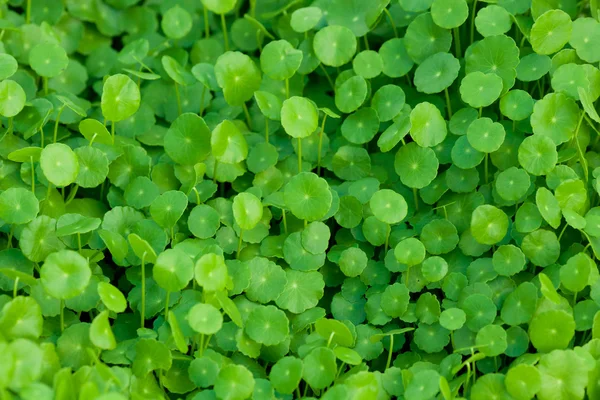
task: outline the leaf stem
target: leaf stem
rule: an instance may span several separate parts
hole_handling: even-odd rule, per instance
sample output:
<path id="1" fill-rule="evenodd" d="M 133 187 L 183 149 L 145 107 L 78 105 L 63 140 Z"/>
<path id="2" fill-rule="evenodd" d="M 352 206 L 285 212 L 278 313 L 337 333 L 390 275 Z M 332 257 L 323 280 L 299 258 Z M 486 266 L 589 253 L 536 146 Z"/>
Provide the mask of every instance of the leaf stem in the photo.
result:
<path id="1" fill-rule="evenodd" d="M 445 87 L 444 91 L 446 102 L 448 116 L 449 120 L 452 116 L 452 111 L 450 99 L 448 89 L 446 88 Z"/>
<path id="2" fill-rule="evenodd" d="M 389 241 L 391 230 L 391 229 L 388 225 L 388 228 L 386 234 L 384 249 L 384 258 L 386 253 L 387 254 L 388 249 L 389 245 Z"/>
<path id="3" fill-rule="evenodd" d="M 335 91 L 335 87 L 334 83 L 331 78 L 324 65 L 322 64 L 320 64 L 320 66 L 326 78 L 329 83 L 332 90 Z"/>
<path id="4" fill-rule="evenodd" d="M 60 326 L 61 334 L 64 330 L 64 313 L 65 303 L 64 299 L 61 299 L 60 302 Z"/>
<path id="5" fill-rule="evenodd" d="M 387 370 L 390 367 L 391 363 L 392 356 L 394 343 L 394 336 L 393 334 L 389 336 L 390 339 L 389 350 L 386 365 L 385 369 Z"/>
<path id="6" fill-rule="evenodd" d="M 210 36 L 210 26 L 208 16 L 208 10 L 205 5 L 203 8 L 204 23 L 205 29 L 205 37 L 207 40 Z"/>
<path id="7" fill-rule="evenodd" d="M 251 124 L 251 117 L 247 106 L 244 102 L 242 105 L 248 127 L 250 130 L 252 129 Z"/>
<path id="8" fill-rule="evenodd" d="M 76 184 L 75 185 L 71 190 L 69 194 L 69 196 L 65 204 L 66 205 L 68 205 L 75 197 L 79 188 L 79 186 L 80 185 Z"/>
<path id="9" fill-rule="evenodd" d="M 26 9 L 26 24 L 29 24 L 31 20 L 31 0 L 27 0 Z"/>
<path id="10" fill-rule="evenodd" d="M 474 0 L 473 3 L 473 7 L 471 16 L 470 35 L 470 42 L 472 45 L 474 41 L 475 25 L 475 21 L 476 9 L 478 0 Z"/>
<path id="11" fill-rule="evenodd" d="M 301 138 L 299 138 L 297 139 L 298 147 L 298 152 L 297 150 L 298 158 L 298 173 L 302 172 L 302 145 Z"/>
<path id="12" fill-rule="evenodd" d="M 240 232 L 238 240 L 238 244 L 237 248 L 236 259 L 239 259 L 239 256 L 242 248 L 243 238 L 243 229 L 240 228 Z"/>
<path id="13" fill-rule="evenodd" d="M 178 116 L 182 114 L 182 109 L 180 93 L 179 89 L 179 85 L 176 81 L 175 84 L 175 88 L 176 98 L 178 110 Z"/>
<path id="14" fill-rule="evenodd" d="M 203 86 L 203 88 L 200 101 L 200 105 L 199 116 L 202 117 L 204 110 L 204 106 L 206 90 L 206 86 Z"/>
<path id="15" fill-rule="evenodd" d="M 224 40 L 225 51 L 229 51 L 229 42 L 226 23 L 225 16 L 224 14 L 220 14 L 221 18 L 222 32 L 223 32 Z"/>
<path id="16" fill-rule="evenodd" d="M 561 239 L 566 230 L 567 227 L 569 226 L 568 223 L 565 223 L 565 224 L 558 237 L 558 239 L 559 243 Z"/>
<path id="17" fill-rule="evenodd" d="M 55 143 L 57 142 L 58 130 L 59 123 L 61 115 L 65 107 L 64 105 L 60 107 L 58 111 L 54 129 L 53 142 Z"/>
<path id="18" fill-rule="evenodd" d="M 588 183 L 589 173 L 588 168 L 587 161 L 583 152 L 581 148 L 578 136 L 582 122 L 585 116 L 585 110 L 582 110 L 575 133 L 574 138 L 576 145 L 580 161 L 584 174 L 585 182 Z"/>
<path id="19" fill-rule="evenodd" d="M 7 244 L 6 248 L 12 248 L 12 240 L 14 232 L 14 227 L 12 224 L 10 229 L 7 240 Z"/>
<path id="20" fill-rule="evenodd" d="M 115 132 L 115 128 L 116 122 L 114 121 L 112 121 L 111 126 L 111 132 L 112 142 L 114 145 L 115 141 L 116 134 Z"/>
<path id="21" fill-rule="evenodd" d="M 18 289 L 19 279 L 18 275 L 15 279 L 13 287 L 13 299 L 17 297 Z"/>
<path id="22" fill-rule="evenodd" d="M 78 231 L 77 235 L 78 247 L 79 253 L 83 252 L 82 251 L 82 244 L 81 239 L 81 235 Z"/>
<path id="23" fill-rule="evenodd" d="M 144 252 L 142 256 L 141 265 L 141 307 L 140 305 L 141 313 L 141 328 L 144 328 L 145 324 L 145 293 L 146 289 L 145 274 L 145 262 L 146 252 Z"/>
<path id="24" fill-rule="evenodd" d="M 413 195 L 415 206 L 416 211 L 418 212 L 419 210 L 419 202 L 417 188 L 413 188 Z"/>
<path id="25" fill-rule="evenodd" d="M 282 220 L 284 227 L 284 232 L 286 235 L 288 231 L 287 226 L 286 210 L 284 209 L 282 209 Z"/>
<path id="26" fill-rule="evenodd" d="M 489 182 L 489 173 L 488 169 L 489 159 L 489 153 L 487 153 L 485 154 L 484 165 L 484 169 L 485 181 L 487 185 Z"/>
<path id="27" fill-rule="evenodd" d="M 320 177 L 321 169 L 321 165 L 322 149 L 322 145 L 324 130 L 327 117 L 327 113 L 326 115 L 325 113 L 322 122 L 321 129 L 319 135 L 318 153 L 317 168 L 317 175 L 319 175 Z"/>
<path id="28" fill-rule="evenodd" d="M 44 91 L 45 96 L 47 96 L 49 94 L 48 85 L 48 78 L 46 77 L 44 77 L 42 78 Z"/>
<path id="29" fill-rule="evenodd" d="M 213 183 L 216 183 L 217 169 L 218 164 L 218 160 L 215 159 L 214 161 L 213 174 Z"/>
<path id="30" fill-rule="evenodd" d="M 165 304 L 165 320 L 167 320 L 169 308 L 170 298 L 170 291 L 167 291 L 166 295 Z"/>
<path id="31" fill-rule="evenodd" d="M 289 80 L 287 77 L 285 80 L 285 84 L 286 98 L 289 99 L 290 97 L 290 89 Z"/>
<path id="32" fill-rule="evenodd" d="M 269 119 L 265 117 L 265 139 L 266 143 L 269 143 Z"/>
<path id="33" fill-rule="evenodd" d="M 35 193 L 35 171 L 33 158 L 34 157 L 30 156 L 31 170 L 31 187 L 32 193 L 36 194 Z"/>
<path id="34" fill-rule="evenodd" d="M 460 32 L 458 28 L 454 28 L 453 31 L 454 36 L 455 52 L 456 58 L 460 58 L 462 54 L 461 55 L 462 52 L 460 38 Z"/>
<path id="35" fill-rule="evenodd" d="M 388 18 L 393 31 L 395 37 L 397 38 L 398 36 L 397 28 L 389 11 L 387 8 L 382 9 Z"/>

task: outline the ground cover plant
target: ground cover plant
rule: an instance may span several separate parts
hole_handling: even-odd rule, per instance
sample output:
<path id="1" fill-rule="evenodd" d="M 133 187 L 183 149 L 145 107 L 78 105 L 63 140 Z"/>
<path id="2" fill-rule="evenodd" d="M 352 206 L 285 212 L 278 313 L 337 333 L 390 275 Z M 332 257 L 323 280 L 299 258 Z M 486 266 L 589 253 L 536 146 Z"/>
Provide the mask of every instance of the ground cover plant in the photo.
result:
<path id="1" fill-rule="evenodd" d="M 303 399 L 567 399 L 600 399 L 600 179 L 600 119 L 595 104 L 600 96 L 600 26 L 597 0 L 200 0 L 3 0 L 0 9 L 0 399 Z"/>

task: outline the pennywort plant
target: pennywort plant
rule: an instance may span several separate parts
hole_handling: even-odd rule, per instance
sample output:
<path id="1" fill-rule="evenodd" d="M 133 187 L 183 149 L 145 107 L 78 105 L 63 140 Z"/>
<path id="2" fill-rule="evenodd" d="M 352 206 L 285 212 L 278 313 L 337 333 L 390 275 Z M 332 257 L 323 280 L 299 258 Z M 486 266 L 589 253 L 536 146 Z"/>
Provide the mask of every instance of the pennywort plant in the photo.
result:
<path id="1" fill-rule="evenodd" d="M 598 399 L 600 322 L 600 117 L 596 108 L 600 92 L 600 8 L 597 0 L 164 0 L 10 0 L 0 3 L 0 335 L 0 399 L 304 399 L 541 399 Z"/>

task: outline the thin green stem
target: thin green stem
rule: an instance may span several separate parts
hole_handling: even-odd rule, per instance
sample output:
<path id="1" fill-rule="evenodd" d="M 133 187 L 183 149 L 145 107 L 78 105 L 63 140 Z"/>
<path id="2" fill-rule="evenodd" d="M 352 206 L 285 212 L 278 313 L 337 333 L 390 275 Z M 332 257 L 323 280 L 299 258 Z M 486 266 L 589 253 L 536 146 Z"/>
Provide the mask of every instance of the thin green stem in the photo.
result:
<path id="1" fill-rule="evenodd" d="M 478 118 L 481 118 L 482 116 L 482 107 L 479 107 L 478 112 Z"/>
<path id="2" fill-rule="evenodd" d="M 576 145 L 579 157 L 580 163 L 581 163 L 584 174 L 585 182 L 589 181 L 588 180 L 588 175 L 589 173 L 588 168 L 587 161 L 583 152 L 581 148 L 578 136 L 581 125 L 583 120 L 585 116 L 585 111 L 582 111 L 578 123 L 575 133 L 574 138 Z"/>
<path id="3" fill-rule="evenodd" d="M 299 138 L 297 139 L 298 147 L 297 151 L 298 157 L 298 173 L 302 172 L 302 145 L 301 138 Z"/>
<path id="4" fill-rule="evenodd" d="M 214 161 L 213 174 L 213 183 L 216 183 L 217 172 L 218 160 L 215 159 Z"/>
<path id="5" fill-rule="evenodd" d="M 247 105 L 244 103 L 243 102 L 242 106 L 245 116 L 247 125 L 249 129 L 252 129 L 251 118 Z"/>
<path id="6" fill-rule="evenodd" d="M 200 333 L 198 342 L 199 340 L 198 346 L 200 354 L 200 356 L 202 356 L 204 351 L 204 334 L 201 334 Z"/>
<path id="7" fill-rule="evenodd" d="M 224 14 L 221 14 L 221 20 L 222 30 L 224 38 L 224 41 L 225 51 L 229 51 L 229 42 L 227 28 L 226 22 Z"/>
<path id="8" fill-rule="evenodd" d="M 288 231 L 287 227 L 286 210 L 284 209 L 282 209 L 282 220 L 284 227 L 284 232 L 286 235 Z"/>
<path id="9" fill-rule="evenodd" d="M 48 78 L 46 77 L 44 77 L 42 78 L 44 91 L 45 96 L 47 96 L 49 94 L 48 83 Z"/>
<path id="10" fill-rule="evenodd" d="M 240 234 L 239 234 L 237 250 L 236 254 L 236 258 L 239 259 L 239 256 L 242 248 L 243 240 L 243 229 L 240 228 Z"/>
<path id="11" fill-rule="evenodd" d="M 116 133 L 115 131 L 116 123 L 115 121 L 112 121 L 111 126 L 111 133 L 112 141 L 113 145 L 115 143 Z"/>
<path id="12" fill-rule="evenodd" d="M 43 128 L 43 125 L 41 125 L 40 128 L 40 145 L 43 149 L 45 142 L 45 136 Z"/>
<path id="13" fill-rule="evenodd" d="M 256 36 L 258 48 L 260 53 L 262 53 L 263 49 L 262 42 L 263 36 L 264 34 L 262 30 L 257 30 L 256 32 Z"/>
<path id="14" fill-rule="evenodd" d="M 321 171 L 321 167 L 322 147 L 323 137 L 327 115 L 325 113 L 322 122 L 321 129 L 319 135 L 318 153 L 317 168 L 317 175 L 320 175 Z"/>
<path id="15" fill-rule="evenodd" d="M 327 348 L 328 347 L 330 346 L 334 336 L 335 336 L 335 332 L 332 331 L 329 336 L 327 344 Z"/>
<path id="16" fill-rule="evenodd" d="M 58 130 L 58 128 L 60 120 L 61 115 L 65 107 L 64 105 L 59 108 L 56 119 L 54 128 L 53 141 L 55 143 L 57 142 Z"/>
<path id="17" fill-rule="evenodd" d="M 208 16 L 208 10 L 204 5 L 203 10 L 204 21 L 205 31 L 205 37 L 207 40 L 210 36 L 210 26 Z"/>
<path id="18" fill-rule="evenodd" d="M 26 9 L 26 24 L 29 24 L 31 20 L 31 0 L 27 0 Z"/>
<path id="19" fill-rule="evenodd" d="M 31 173 L 31 187 L 32 193 L 35 193 L 35 171 L 33 157 L 31 156 L 30 155 Z"/>
<path id="20" fill-rule="evenodd" d="M 141 328 L 144 328 L 145 324 L 145 299 L 146 289 L 145 266 L 145 259 L 146 253 L 144 252 L 142 256 L 141 263 L 141 307 L 140 305 L 141 313 Z"/>
<path id="21" fill-rule="evenodd" d="M 289 99 L 290 97 L 290 89 L 289 80 L 287 77 L 285 80 L 285 84 L 286 98 Z"/>
<path id="22" fill-rule="evenodd" d="M 75 197 L 78 191 L 80 185 L 76 184 L 75 185 L 71 190 L 68 197 L 66 203 L 65 201 L 65 205 L 68 205 Z"/>
<path id="23" fill-rule="evenodd" d="M 388 249 L 389 245 L 389 241 L 391 230 L 389 226 L 388 227 L 386 234 L 384 249 L 384 257 L 386 253 L 387 254 Z"/>
<path id="24" fill-rule="evenodd" d="M 204 106 L 206 90 L 206 86 L 203 86 L 203 89 L 201 94 L 200 105 L 199 116 L 202 117 L 204 110 Z"/>
<path id="25" fill-rule="evenodd" d="M 416 188 L 413 188 L 413 195 L 415 206 L 416 211 L 418 212 L 419 210 L 419 205 L 418 192 Z"/>
<path id="26" fill-rule="evenodd" d="M 175 89 L 178 112 L 178 115 L 181 115 L 182 113 L 181 97 L 180 96 L 179 85 L 176 81 L 175 84 Z"/>
<path id="27" fill-rule="evenodd" d="M 7 247 L 5 248 L 12 248 L 12 240 L 14 232 L 14 227 L 12 224 L 10 229 L 7 240 Z"/>
<path id="28" fill-rule="evenodd" d="M 486 184 L 489 183 L 489 173 L 488 169 L 489 159 L 489 153 L 487 153 L 485 154 L 484 163 L 484 170 L 485 180 Z"/>
<path id="29" fill-rule="evenodd" d="M 566 222 L 558 237 L 558 239 L 559 243 L 561 239 L 566 230 L 566 229 L 568 226 L 568 225 Z"/>
<path id="30" fill-rule="evenodd" d="M 165 320 L 167 320 L 169 308 L 170 298 L 170 291 L 168 291 L 166 292 L 165 307 L 165 312 L 164 316 Z"/>
<path id="31" fill-rule="evenodd" d="M 343 362 L 342 362 L 339 367 L 336 374 L 336 380 L 342 372 L 346 364 Z"/>
<path id="32" fill-rule="evenodd" d="M 48 181 L 47 191 L 45 199 L 46 201 L 50 201 L 49 200 L 51 194 L 51 190 L 52 184 L 49 182 Z"/>
<path id="33" fill-rule="evenodd" d="M 320 64 L 320 66 L 326 78 L 329 83 L 332 90 L 335 91 L 335 87 L 334 83 L 326 69 L 324 65 L 322 64 Z"/>
<path id="34" fill-rule="evenodd" d="M 207 335 L 204 345 L 204 347 L 203 351 L 207 349 L 208 349 L 212 335 Z"/>
<path id="35" fill-rule="evenodd" d="M 62 333 L 64 330 L 64 313 L 65 303 L 64 299 L 61 299 L 60 302 L 60 329 Z"/>
<path id="36" fill-rule="evenodd" d="M 200 204 L 201 202 L 200 195 L 198 191 L 195 186 L 191 189 L 195 192 L 196 200 L 197 204 Z"/>
<path id="37" fill-rule="evenodd" d="M 460 58 L 462 54 L 461 44 L 460 39 L 460 32 L 458 28 L 454 28 L 453 31 L 454 40 L 455 48 L 455 52 L 456 58 Z"/>
<path id="38" fill-rule="evenodd" d="M 470 35 L 470 41 L 471 45 L 474 41 L 475 31 L 475 21 L 476 9 L 478 0 L 474 0 L 473 2 L 473 6 L 471 16 Z"/>
<path id="39" fill-rule="evenodd" d="M 393 334 L 389 336 L 390 338 L 389 350 L 387 360 L 385 369 L 387 370 L 390 367 L 392 358 L 394 342 L 394 336 Z"/>
<path id="40" fill-rule="evenodd" d="M 19 279 L 18 275 L 15 279 L 13 286 L 13 298 L 15 298 L 17 297 L 18 289 Z"/>
<path id="41" fill-rule="evenodd" d="M 389 20 L 391 26 L 395 37 L 397 38 L 398 36 L 397 28 L 389 11 L 387 8 L 383 8 L 384 12 Z"/>
<path id="42" fill-rule="evenodd" d="M 450 99 L 448 89 L 446 88 L 445 87 L 444 91 L 446 102 L 448 118 L 450 119 L 452 116 L 452 111 Z"/>
<path id="43" fill-rule="evenodd" d="M 269 119 L 267 118 L 265 118 L 265 139 L 266 143 L 269 143 Z"/>
<path id="44" fill-rule="evenodd" d="M 81 235 L 78 231 L 77 235 L 78 247 L 79 253 L 83 252 L 82 251 L 82 244 L 81 239 Z"/>
<path id="45" fill-rule="evenodd" d="M 363 37 L 364 43 L 365 44 L 365 48 L 366 50 L 370 50 L 367 36 L 368 36 L 366 33 Z"/>

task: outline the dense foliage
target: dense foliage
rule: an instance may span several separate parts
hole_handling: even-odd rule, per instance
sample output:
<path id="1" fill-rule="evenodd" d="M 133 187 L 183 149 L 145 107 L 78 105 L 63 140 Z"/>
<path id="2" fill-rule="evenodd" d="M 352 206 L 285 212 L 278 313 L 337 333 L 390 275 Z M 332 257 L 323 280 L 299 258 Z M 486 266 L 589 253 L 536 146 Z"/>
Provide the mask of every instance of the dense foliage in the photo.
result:
<path id="1" fill-rule="evenodd" d="M 600 96 L 600 29 L 597 0 L 154 0 L 2 0 L 0 7 L 0 119 L 0 399 L 161 399 L 226 400 L 291 398 L 356 399 L 532 399 L 551 400 L 600 398 L 600 280 L 596 260 L 600 255 L 600 118 L 594 104 Z"/>

